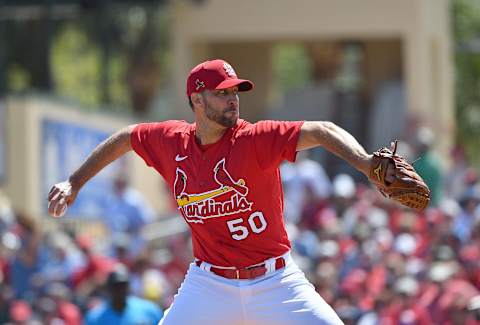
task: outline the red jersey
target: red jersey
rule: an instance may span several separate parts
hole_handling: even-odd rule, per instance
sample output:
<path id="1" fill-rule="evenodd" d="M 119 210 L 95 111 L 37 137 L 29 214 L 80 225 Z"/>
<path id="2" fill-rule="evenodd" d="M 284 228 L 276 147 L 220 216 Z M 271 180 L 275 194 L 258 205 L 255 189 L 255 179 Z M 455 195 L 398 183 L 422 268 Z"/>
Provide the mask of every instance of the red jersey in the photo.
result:
<path id="1" fill-rule="evenodd" d="M 170 121 L 140 124 L 135 127 L 131 135 L 131 145 L 135 152 L 143 158 L 147 165 L 156 169 L 164 178 L 170 187 L 177 203 L 179 211 L 191 229 L 194 257 L 217 266 L 233 266 L 241 268 L 258 263 L 266 259 L 284 254 L 291 246 L 286 233 L 283 217 L 283 193 L 279 169 L 280 163 L 285 160 L 294 161 L 296 157 L 296 147 L 303 122 L 263 121 L 253 124 L 243 120 L 238 120 L 236 126 L 228 129 L 220 140 L 213 144 L 203 146 L 198 144 L 195 136 L 196 126 L 183 121 Z"/>

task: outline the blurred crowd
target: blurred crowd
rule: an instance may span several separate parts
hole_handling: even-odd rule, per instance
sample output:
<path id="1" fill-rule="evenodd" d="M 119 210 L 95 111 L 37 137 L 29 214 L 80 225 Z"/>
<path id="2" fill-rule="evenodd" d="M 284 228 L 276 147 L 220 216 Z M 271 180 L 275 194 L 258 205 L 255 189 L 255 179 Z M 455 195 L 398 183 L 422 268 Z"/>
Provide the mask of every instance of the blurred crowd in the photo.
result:
<path id="1" fill-rule="evenodd" d="M 124 180 L 120 179 L 112 184 L 119 202 L 109 202 L 125 208 L 118 210 L 117 219 L 122 220 L 122 227 L 111 227 L 113 216 L 103 219 L 103 224 L 91 224 L 84 227 L 72 226 L 60 220 L 37 218 L 13 211 L 7 198 L 0 193 L 0 324 L 137 324 L 156 324 L 171 301 L 184 276 L 187 267 L 191 260 L 189 237 L 186 233 L 170 237 L 160 251 L 142 236 L 141 229 L 151 221 L 150 209 L 145 209 L 145 201 L 138 197 L 139 193 L 125 185 Z"/>
<path id="2" fill-rule="evenodd" d="M 321 165 L 305 156 L 299 156 L 296 164 L 284 164 L 281 168 L 284 185 L 286 222 L 293 249 L 294 258 L 321 295 L 335 309 L 346 324 L 372 325 L 377 324 L 480 324 L 480 178 L 478 173 L 468 165 L 460 148 L 452 149 L 452 166 L 445 169 L 428 146 L 430 142 L 426 133 L 424 146 L 412 147 L 413 156 L 423 157 L 415 165 L 433 191 L 432 205 L 424 213 L 414 213 L 388 201 L 366 183 L 356 182 L 350 175 L 340 174 L 330 179 Z M 104 236 L 96 236 L 87 230 L 75 231 L 58 223 L 58 227 L 45 228 L 41 219 L 13 211 L 6 197 L 0 195 L 0 324 L 94 324 L 119 323 L 118 317 L 137 317 L 156 322 L 171 302 L 192 259 L 188 232 L 171 235 L 160 248 L 148 241 L 139 229 L 151 220 L 151 216 L 144 216 L 134 208 L 139 199 L 129 200 L 132 195 L 122 197 L 123 211 L 132 211 L 131 215 L 124 216 L 125 226 Z M 127 313 L 124 309 L 126 305 L 137 307 Z"/>

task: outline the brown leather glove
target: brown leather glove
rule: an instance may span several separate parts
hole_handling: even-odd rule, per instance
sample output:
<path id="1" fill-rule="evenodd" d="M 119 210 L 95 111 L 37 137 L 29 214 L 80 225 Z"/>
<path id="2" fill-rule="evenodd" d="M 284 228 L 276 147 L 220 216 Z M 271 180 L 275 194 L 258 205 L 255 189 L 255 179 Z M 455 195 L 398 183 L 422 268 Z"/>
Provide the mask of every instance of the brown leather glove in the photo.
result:
<path id="1" fill-rule="evenodd" d="M 406 161 L 406 159 L 396 154 L 397 144 L 396 140 L 392 150 L 385 147 L 381 148 L 373 153 L 372 163 L 370 169 L 369 179 L 383 195 L 403 205 L 419 211 L 423 211 L 427 207 L 430 200 L 430 190 L 418 173 L 414 169 L 412 165 Z M 393 175 L 394 177 L 392 181 L 387 181 L 387 171 L 389 164 L 394 168 Z"/>

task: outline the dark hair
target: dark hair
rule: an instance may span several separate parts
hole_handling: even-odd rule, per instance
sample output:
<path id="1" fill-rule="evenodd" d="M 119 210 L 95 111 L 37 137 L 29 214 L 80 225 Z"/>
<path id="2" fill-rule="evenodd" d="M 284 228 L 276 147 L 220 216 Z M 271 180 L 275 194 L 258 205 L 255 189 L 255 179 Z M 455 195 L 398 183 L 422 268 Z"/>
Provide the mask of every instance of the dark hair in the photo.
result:
<path id="1" fill-rule="evenodd" d="M 193 110 L 193 103 L 190 96 L 188 96 L 188 102 L 191 109 Z"/>
<path id="2" fill-rule="evenodd" d="M 108 274 L 107 279 L 107 285 L 112 286 L 124 283 L 124 284 L 128 283 L 130 279 L 130 275 L 127 267 L 123 264 L 117 264 L 112 271 Z"/>
<path id="3" fill-rule="evenodd" d="M 193 112 L 194 110 L 194 105 L 191 98 L 191 94 L 190 96 L 186 96 L 188 97 L 188 101 L 189 105 Z"/>

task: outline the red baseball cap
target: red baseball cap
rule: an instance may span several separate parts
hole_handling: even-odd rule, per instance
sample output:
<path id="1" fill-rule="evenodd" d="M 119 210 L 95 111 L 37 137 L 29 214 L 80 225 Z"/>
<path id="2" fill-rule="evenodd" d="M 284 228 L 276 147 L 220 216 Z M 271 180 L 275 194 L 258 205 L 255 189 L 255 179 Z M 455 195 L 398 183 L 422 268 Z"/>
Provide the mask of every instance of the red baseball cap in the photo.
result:
<path id="1" fill-rule="evenodd" d="M 201 92 L 206 89 L 211 90 L 215 90 L 224 89 L 236 86 L 238 86 L 240 91 L 248 91 L 254 88 L 254 83 L 249 80 L 243 79 L 239 79 L 231 65 L 225 61 L 220 59 L 208 61 L 199 64 L 190 71 L 187 79 L 186 92 L 188 97 L 195 92 Z"/>

